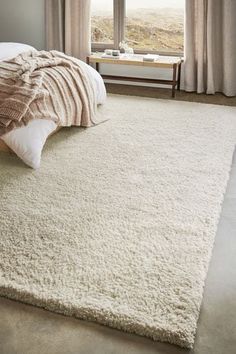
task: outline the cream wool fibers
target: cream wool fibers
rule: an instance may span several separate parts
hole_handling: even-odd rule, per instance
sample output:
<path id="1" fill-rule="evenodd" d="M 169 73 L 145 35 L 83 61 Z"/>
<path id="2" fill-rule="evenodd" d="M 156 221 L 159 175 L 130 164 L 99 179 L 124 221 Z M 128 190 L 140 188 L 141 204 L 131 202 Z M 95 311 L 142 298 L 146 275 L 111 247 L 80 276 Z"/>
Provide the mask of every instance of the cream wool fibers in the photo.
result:
<path id="1" fill-rule="evenodd" d="M 66 128 L 49 139 L 43 154 L 41 168 L 35 171 L 28 168 L 14 155 L 0 154 L 0 294 L 4 296 L 68 315 L 93 321 L 123 330 L 189 348 L 193 346 L 204 286 L 225 190 L 230 170 L 236 139 L 236 108 L 192 103 L 121 96 L 110 96 L 106 105 L 99 110 L 100 117 L 109 121 L 90 129 Z"/>

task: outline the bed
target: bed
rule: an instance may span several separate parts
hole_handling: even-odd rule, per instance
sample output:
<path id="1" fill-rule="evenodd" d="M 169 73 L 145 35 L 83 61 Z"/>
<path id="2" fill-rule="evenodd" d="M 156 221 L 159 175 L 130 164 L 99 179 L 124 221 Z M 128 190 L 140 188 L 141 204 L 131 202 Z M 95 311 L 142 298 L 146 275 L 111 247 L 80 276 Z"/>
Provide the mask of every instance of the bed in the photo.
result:
<path id="1" fill-rule="evenodd" d="M 0 137 L 0 151 L 11 152 L 11 151 L 15 153 L 29 166 L 35 169 L 39 168 L 43 147 L 48 137 L 58 131 L 60 127 L 54 120 L 48 120 L 46 116 L 45 119 L 33 119 L 23 126 L 13 130 Z M 90 66 L 83 62 L 80 61 L 80 66 L 94 90 L 96 97 L 96 105 L 104 104 L 106 100 L 106 89 L 102 78 L 99 73 Z M 6 43 L 0 42 L 0 64 L 9 60 L 16 58 L 23 53 L 36 51 L 36 49 L 28 45 L 16 43 Z"/>

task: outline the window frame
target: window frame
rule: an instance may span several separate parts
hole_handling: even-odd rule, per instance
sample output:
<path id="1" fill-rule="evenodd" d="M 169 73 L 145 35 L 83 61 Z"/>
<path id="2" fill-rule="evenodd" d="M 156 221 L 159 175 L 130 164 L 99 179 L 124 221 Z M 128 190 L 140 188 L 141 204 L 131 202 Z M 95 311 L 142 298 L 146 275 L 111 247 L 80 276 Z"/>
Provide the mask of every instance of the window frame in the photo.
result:
<path id="1" fill-rule="evenodd" d="M 126 0 L 113 0 L 113 17 L 114 25 L 113 29 L 114 33 L 114 42 L 112 43 L 96 43 L 92 42 L 92 52 L 101 52 L 105 50 L 106 49 L 117 49 L 119 48 L 119 44 L 123 39 L 124 41 L 125 32 L 125 28 L 126 6 Z M 184 53 L 182 52 L 172 52 L 158 51 L 147 49 L 134 49 L 134 53 L 137 54 L 148 54 L 146 53 L 159 54 L 165 56 L 174 56 L 183 57 Z"/>
<path id="2" fill-rule="evenodd" d="M 114 27 L 113 25 L 114 42 L 112 43 L 97 43 L 93 42 L 92 45 L 92 51 L 103 51 L 106 49 L 115 49 L 119 48 L 119 44 L 124 36 L 125 16 L 125 4 L 126 0 L 113 0 L 113 19 Z"/>

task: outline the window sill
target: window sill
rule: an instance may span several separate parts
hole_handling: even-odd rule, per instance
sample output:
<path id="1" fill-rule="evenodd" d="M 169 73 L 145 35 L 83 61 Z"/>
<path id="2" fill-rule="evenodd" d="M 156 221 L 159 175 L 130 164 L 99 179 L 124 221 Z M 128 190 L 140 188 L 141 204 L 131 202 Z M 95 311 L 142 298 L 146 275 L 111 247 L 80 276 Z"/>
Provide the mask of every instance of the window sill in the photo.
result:
<path id="1" fill-rule="evenodd" d="M 179 57 L 183 58 L 184 57 L 184 53 L 182 52 L 164 52 L 160 51 L 146 50 L 134 50 L 134 54 L 156 54 L 162 56 Z M 106 46 L 102 47 L 92 47 L 92 53 L 100 52 L 104 52 L 105 48 L 106 49 L 115 49 L 114 46 L 109 45 L 108 44 L 106 48 L 104 47 Z"/>

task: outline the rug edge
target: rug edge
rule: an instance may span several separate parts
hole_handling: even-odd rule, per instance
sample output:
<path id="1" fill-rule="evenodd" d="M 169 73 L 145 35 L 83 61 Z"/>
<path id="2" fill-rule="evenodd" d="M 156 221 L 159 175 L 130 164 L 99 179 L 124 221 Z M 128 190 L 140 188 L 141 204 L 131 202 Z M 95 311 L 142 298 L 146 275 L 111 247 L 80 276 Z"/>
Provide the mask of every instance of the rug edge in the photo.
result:
<path id="1" fill-rule="evenodd" d="M 194 341 L 195 332 L 188 336 L 184 333 L 168 332 L 162 328 L 155 328 L 155 332 L 146 326 L 141 324 L 137 325 L 137 322 L 133 321 L 131 317 L 126 316 L 125 320 L 122 318 L 123 325 L 121 325 L 120 316 L 113 313 L 109 313 L 107 310 L 95 309 L 91 310 L 91 306 L 87 309 L 83 307 L 64 306 L 60 301 L 53 298 L 49 299 L 45 299 L 32 292 L 30 293 L 24 290 L 9 286 L 4 286 L 0 285 L 0 296 L 7 299 L 20 302 L 24 304 L 37 307 L 51 312 L 70 317 L 91 322 L 114 329 L 121 330 L 127 333 L 134 334 L 142 337 L 168 344 L 176 345 L 182 348 L 189 349 L 193 349 Z"/>

